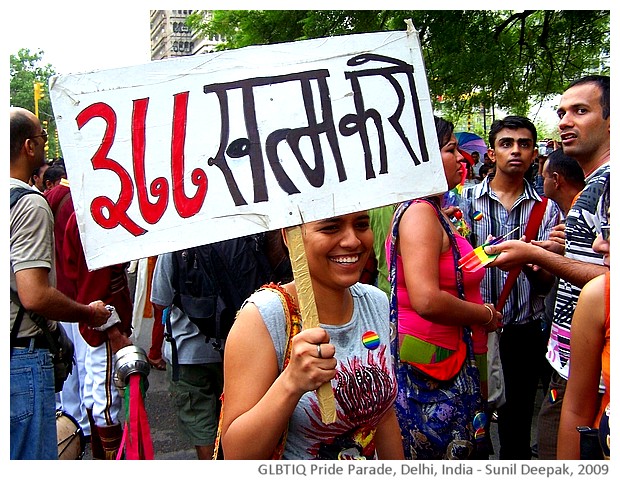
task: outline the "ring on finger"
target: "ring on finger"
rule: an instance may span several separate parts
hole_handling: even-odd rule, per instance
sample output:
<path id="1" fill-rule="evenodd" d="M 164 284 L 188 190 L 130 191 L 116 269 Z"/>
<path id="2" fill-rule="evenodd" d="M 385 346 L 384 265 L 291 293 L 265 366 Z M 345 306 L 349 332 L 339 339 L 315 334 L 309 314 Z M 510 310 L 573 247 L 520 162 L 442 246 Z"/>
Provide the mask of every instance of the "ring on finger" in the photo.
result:
<path id="1" fill-rule="evenodd" d="M 321 344 L 317 344 L 317 350 L 318 358 L 321 358 L 322 359 Z"/>

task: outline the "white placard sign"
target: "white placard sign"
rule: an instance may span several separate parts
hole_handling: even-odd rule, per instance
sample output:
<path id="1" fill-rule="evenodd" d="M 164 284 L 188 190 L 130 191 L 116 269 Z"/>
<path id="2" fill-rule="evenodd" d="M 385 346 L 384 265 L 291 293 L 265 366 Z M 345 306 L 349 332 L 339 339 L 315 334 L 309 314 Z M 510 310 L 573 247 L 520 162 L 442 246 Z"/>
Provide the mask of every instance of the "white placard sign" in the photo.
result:
<path id="1" fill-rule="evenodd" d="M 437 142 L 426 76 L 416 31 L 351 35 L 256 47 L 152 62 L 132 67 L 51 77 L 50 93 L 88 267 L 92 269 L 180 249 L 385 205 L 447 190 Z"/>

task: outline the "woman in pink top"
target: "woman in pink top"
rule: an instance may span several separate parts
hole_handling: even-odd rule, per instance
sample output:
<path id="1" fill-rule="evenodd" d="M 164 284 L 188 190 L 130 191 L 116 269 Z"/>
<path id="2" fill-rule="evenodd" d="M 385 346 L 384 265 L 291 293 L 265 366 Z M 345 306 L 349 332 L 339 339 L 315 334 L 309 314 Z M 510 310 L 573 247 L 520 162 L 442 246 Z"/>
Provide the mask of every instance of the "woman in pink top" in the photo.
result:
<path id="1" fill-rule="evenodd" d="M 502 316 L 491 304 L 484 304 L 479 290 L 484 271 L 469 273 L 460 271 L 455 263 L 473 249 L 441 209 L 441 195 L 403 203 L 397 210 L 393 223 L 394 243 L 390 234 L 386 242 L 388 265 L 394 251 L 397 255 L 391 302 L 397 315 L 398 346 L 392 349 L 397 350 L 399 390 L 397 409 L 407 459 L 459 459 L 480 457 L 486 445 L 475 441 L 484 439 L 486 425 L 478 370 L 465 359 L 479 353 L 485 359 L 487 332 L 497 329 Z M 451 123 L 436 117 L 435 122 L 448 189 L 453 189 L 461 182 L 464 166 Z M 475 403 L 480 413 L 475 420 L 469 416 Z M 469 330 L 473 333 L 473 343 L 468 341 Z M 486 367 L 486 359 L 478 364 Z"/>

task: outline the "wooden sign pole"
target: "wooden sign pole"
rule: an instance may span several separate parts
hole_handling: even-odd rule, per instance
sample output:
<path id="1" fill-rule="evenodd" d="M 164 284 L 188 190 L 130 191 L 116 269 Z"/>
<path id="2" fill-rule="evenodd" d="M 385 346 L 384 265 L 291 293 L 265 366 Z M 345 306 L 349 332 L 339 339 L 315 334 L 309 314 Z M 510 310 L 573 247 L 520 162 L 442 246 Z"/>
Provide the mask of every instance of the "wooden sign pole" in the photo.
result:
<path id="1" fill-rule="evenodd" d="M 301 226 L 294 226 L 286 229 L 289 253 L 296 287 L 303 325 L 303 329 L 313 328 L 319 326 L 319 321 L 307 260 L 303 243 Z M 335 400 L 330 381 L 317 388 L 317 394 L 322 420 L 326 425 L 335 422 L 336 418 Z"/>

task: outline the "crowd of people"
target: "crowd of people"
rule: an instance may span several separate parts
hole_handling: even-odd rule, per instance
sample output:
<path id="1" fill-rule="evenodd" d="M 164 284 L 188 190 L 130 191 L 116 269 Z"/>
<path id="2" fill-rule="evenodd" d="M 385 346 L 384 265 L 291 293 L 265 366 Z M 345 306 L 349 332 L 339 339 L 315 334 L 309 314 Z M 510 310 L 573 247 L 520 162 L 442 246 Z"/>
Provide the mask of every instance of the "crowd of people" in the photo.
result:
<path id="1" fill-rule="evenodd" d="M 180 263 L 189 252 L 162 253 L 155 260 L 149 288 L 157 328 L 149 360 L 154 367 L 167 370 L 180 430 L 195 446 L 197 459 L 394 459 L 398 460 L 487 459 L 495 452 L 500 460 L 584 459 L 582 435 L 594 433 L 596 458 L 609 458 L 609 364 L 610 96 L 609 77 L 592 75 L 569 84 L 558 105 L 559 140 L 554 151 L 539 152 L 536 127 L 528 118 L 511 115 L 493 122 L 489 130 L 488 151 L 480 165 L 460 149 L 452 123 L 435 116 L 435 126 L 448 193 L 302 224 L 300 231 L 320 326 L 303 329 L 299 281 L 285 261 L 291 233 L 283 229 L 260 244 L 271 274 L 254 278 L 247 292 L 218 292 L 233 297 L 234 322 L 224 342 L 212 341 L 180 299 Z M 46 133 L 35 115 L 23 108 L 10 108 L 10 176 L 11 396 L 10 459 L 57 459 L 55 414 L 58 409 L 74 417 L 87 435 L 95 459 L 118 459 L 123 431 L 119 418 L 123 400 L 114 383 L 114 353 L 131 343 L 133 302 L 125 263 L 90 272 L 86 267 L 67 175 L 61 162 L 45 165 Z M 60 391 L 55 391 L 49 341 L 43 330 L 58 331 L 61 324 L 75 345 L 75 368 Z M 324 422 L 324 400 L 319 392 L 325 384 L 332 386 L 334 418 Z M 493 417 L 497 422 L 499 441 L 495 446 L 488 435 Z M 546 390 L 539 413 L 535 407 L 537 390 Z M 213 315 L 224 315 L 220 297 L 213 304 Z M 232 252 L 219 269 L 235 269 Z M 537 438 L 531 438 L 531 422 L 538 422 Z M 222 291 L 228 288 L 223 280 L 213 279 Z M 366 276 L 370 264 L 377 271 Z"/>

